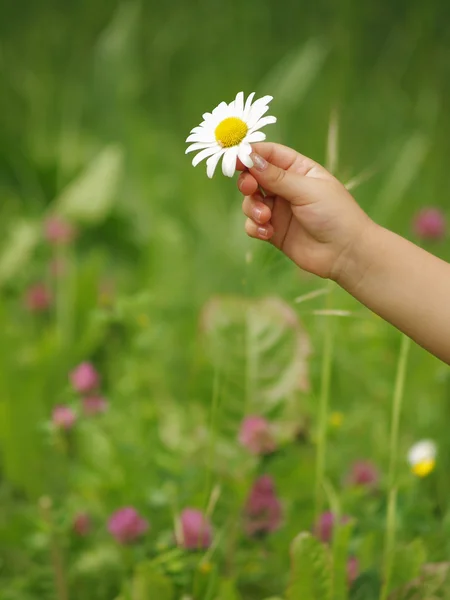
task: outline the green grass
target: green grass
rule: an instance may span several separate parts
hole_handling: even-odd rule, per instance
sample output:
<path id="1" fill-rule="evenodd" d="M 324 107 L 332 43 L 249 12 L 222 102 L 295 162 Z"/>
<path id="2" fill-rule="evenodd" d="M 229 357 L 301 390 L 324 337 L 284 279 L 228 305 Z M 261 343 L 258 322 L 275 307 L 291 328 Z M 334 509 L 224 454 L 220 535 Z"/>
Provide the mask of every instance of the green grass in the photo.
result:
<path id="1" fill-rule="evenodd" d="M 401 336 L 338 288 L 323 296 L 327 283 L 302 273 L 273 249 L 246 238 L 236 184 L 220 175 L 208 181 L 203 164 L 194 169 L 184 154 L 186 136 L 206 110 L 242 91 L 273 94 L 272 112 L 278 119 L 268 138 L 292 146 L 326 165 L 344 182 L 355 181 L 354 196 L 376 221 L 412 239 L 410 221 L 418 208 L 432 204 L 448 212 L 450 137 L 448 41 L 450 34 L 445 2 L 319 2 L 311 4 L 201 0 L 173 3 L 84 1 L 61 3 L 6 0 L 0 14 L 0 332 L 0 597 L 5 600 L 66 599 L 119 600 L 131 599 L 260 600 L 307 589 L 314 594 L 313 575 L 334 582 L 335 598 L 384 598 L 416 578 L 423 563 L 445 562 L 449 556 L 449 377 L 447 368 L 413 344 L 410 348 L 399 423 L 392 406 Z M 68 372 L 82 360 L 91 360 L 100 371 L 110 410 L 100 418 L 81 418 L 68 436 L 50 427 L 52 407 L 62 402 L 80 408 L 68 382 Z M 248 539 L 241 523 L 242 508 L 254 479 L 265 472 L 272 476 L 283 505 L 283 527 L 263 539 Z M 173 546 L 174 521 L 186 505 L 209 510 L 215 538 L 210 549 L 191 554 Z M 255 459 L 237 444 L 237 434 L 244 415 L 261 413 L 276 426 L 279 449 L 271 458 Z M 121 547 L 108 534 L 105 523 L 114 509 L 132 504 L 152 523 L 148 534 L 135 546 Z M 329 507 L 354 518 L 351 532 L 342 527 L 331 552 L 319 550 L 307 535 L 317 513 Z M 55 209 L 76 223 L 80 234 L 62 257 L 42 239 L 42 220 Z M 429 436 L 440 446 L 437 468 L 426 480 L 413 479 L 404 458 L 411 443 Z M 379 489 L 374 493 L 346 488 L 343 481 L 352 461 L 370 458 L 381 472 Z M 32 315 L 24 309 L 23 294 L 31 283 L 44 280 L 53 288 L 55 303 L 47 315 Z M 445 574 L 429 566 L 417 598 L 447 597 Z M 349 592 L 343 584 L 345 553 L 359 558 L 361 575 Z M 81 510 L 90 513 L 93 531 L 82 540 L 71 533 L 72 518 Z M 317 552 L 322 566 L 299 569 L 295 553 L 310 552 Z M 53 258 L 65 259 L 65 275 L 55 280 L 48 271 Z M 450 261 L 448 238 L 429 250 Z M 329 425 L 329 413 L 339 411 L 344 415 L 340 429 Z M 329 316 L 323 309 L 344 311 Z"/>

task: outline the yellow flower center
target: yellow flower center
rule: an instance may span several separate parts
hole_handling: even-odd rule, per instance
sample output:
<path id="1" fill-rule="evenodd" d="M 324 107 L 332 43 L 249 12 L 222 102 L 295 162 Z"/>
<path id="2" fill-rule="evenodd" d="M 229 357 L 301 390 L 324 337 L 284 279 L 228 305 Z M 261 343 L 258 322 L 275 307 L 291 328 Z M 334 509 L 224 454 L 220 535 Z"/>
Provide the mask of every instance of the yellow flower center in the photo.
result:
<path id="1" fill-rule="evenodd" d="M 435 466 L 435 459 L 429 458 L 431 459 L 425 459 L 419 462 L 412 466 L 412 471 L 416 476 L 420 477 L 424 477 L 431 473 Z"/>
<path id="2" fill-rule="evenodd" d="M 340 428 L 342 424 L 343 420 L 343 414 L 340 412 L 333 412 L 330 414 L 329 421 L 330 425 L 334 428 Z"/>
<path id="3" fill-rule="evenodd" d="M 248 127 L 246 123 L 239 118 L 235 117 L 230 117 L 223 120 L 215 129 L 215 136 L 217 141 L 222 147 L 227 148 L 238 145 L 245 137 L 248 131 Z"/>
<path id="4" fill-rule="evenodd" d="M 213 567 L 213 565 L 209 562 L 204 562 L 202 561 L 199 566 L 199 571 L 205 574 L 206 574 L 210 573 Z"/>

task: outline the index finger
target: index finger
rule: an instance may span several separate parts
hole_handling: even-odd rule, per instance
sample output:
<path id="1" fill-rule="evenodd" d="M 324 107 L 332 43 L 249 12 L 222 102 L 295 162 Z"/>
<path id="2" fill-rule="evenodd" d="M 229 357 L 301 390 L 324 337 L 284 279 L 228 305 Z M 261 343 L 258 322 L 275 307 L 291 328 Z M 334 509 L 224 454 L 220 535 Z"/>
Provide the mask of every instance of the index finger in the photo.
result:
<path id="1" fill-rule="evenodd" d="M 319 168 L 326 172 L 324 168 L 314 161 L 291 148 L 280 144 L 269 142 L 261 142 L 252 144 L 252 149 L 270 163 L 282 169 L 287 170 L 293 167 L 300 174 L 305 174 L 313 168 Z M 237 169 L 242 171 L 248 169 L 238 159 L 237 164 Z"/>

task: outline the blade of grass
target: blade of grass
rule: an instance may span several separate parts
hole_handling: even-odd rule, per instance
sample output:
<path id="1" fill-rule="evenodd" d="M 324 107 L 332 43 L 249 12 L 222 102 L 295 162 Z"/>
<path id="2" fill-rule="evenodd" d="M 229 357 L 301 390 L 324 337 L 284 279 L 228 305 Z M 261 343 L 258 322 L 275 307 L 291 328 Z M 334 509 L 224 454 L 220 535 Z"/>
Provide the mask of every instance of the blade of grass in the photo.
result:
<path id="1" fill-rule="evenodd" d="M 397 476 L 398 446 L 399 428 L 406 375 L 407 363 L 411 341 L 407 336 L 402 335 L 400 351 L 398 363 L 392 404 L 391 423 L 391 428 L 389 450 L 390 459 L 388 477 L 389 485 L 388 504 L 386 522 L 385 544 L 384 553 L 384 574 L 383 583 L 380 600 L 386 600 L 388 596 L 393 567 L 395 539 L 396 523 Z"/>
<path id="2" fill-rule="evenodd" d="M 319 408 L 318 430 L 317 443 L 316 473 L 315 492 L 315 506 L 316 520 L 322 511 L 324 482 L 326 458 L 327 429 L 328 423 L 328 412 L 330 389 L 332 359 L 333 353 L 334 329 L 334 318 L 330 323 L 325 325 L 323 354 L 322 363 Z M 326 295 L 326 309 L 329 309 L 332 299 L 332 292 Z M 333 282 L 328 282 L 328 287 L 331 288 Z"/>

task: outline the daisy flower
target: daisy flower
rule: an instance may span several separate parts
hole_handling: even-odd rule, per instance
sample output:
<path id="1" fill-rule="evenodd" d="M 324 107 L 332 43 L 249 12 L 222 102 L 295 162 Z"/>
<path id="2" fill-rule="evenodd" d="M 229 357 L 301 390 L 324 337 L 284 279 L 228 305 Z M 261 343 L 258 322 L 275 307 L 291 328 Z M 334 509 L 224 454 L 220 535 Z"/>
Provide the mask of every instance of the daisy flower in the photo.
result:
<path id="1" fill-rule="evenodd" d="M 220 159 L 222 157 L 222 171 L 225 176 L 231 177 L 235 174 L 237 157 L 248 168 L 254 167 L 250 156 L 252 149 L 250 144 L 265 140 L 265 134 L 259 130 L 266 125 L 277 122 L 274 116 L 264 116 L 268 109 L 273 96 L 265 96 L 253 102 L 254 92 L 250 94 L 244 104 L 244 92 L 239 92 L 231 103 L 222 102 L 210 113 L 203 114 L 203 122 L 192 130 L 186 141 L 193 143 L 186 149 L 186 154 L 190 152 L 199 151 L 192 161 L 194 167 L 207 157 L 207 177 L 212 177 Z"/>
<path id="2" fill-rule="evenodd" d="M 408 461 L 414 474 L 419 477 L 425 477 L 434 470 L 437 452 L 436 444 L 431 440 L 422 440 L 413 445 L 410 449 L 407 456 Z"/>

